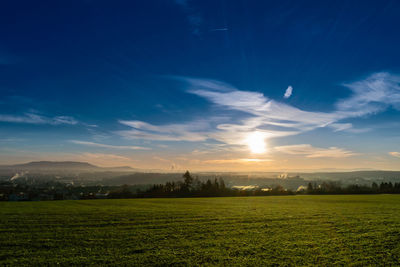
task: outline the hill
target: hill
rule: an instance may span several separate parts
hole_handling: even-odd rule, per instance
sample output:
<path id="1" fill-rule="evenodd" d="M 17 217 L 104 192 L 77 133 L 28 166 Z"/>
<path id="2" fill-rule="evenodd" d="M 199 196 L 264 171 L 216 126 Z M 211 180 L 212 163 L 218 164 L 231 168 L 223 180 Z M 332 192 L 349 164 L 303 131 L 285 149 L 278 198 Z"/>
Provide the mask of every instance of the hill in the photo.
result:
<path id="1" fill-rule="evenodd" d="M 0 170 L 11 170 L 15 172 L 25 171 L 44 172 L 99 172 L 110 171 L 123 172 L 128 171 L 132 172 L 136 170 L 128 166 L 114 167 L 100 167 L 86 162 L 64 161 L 34 161 L 28 163 L 12 165 L 0 165 Z"/>

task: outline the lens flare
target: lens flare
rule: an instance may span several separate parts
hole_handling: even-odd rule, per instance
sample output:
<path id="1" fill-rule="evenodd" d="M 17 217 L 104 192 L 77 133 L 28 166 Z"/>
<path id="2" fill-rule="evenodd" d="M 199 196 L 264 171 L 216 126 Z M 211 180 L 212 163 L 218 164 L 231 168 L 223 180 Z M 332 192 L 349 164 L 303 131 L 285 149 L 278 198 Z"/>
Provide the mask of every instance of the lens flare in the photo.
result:
<path id="1" fill-rule="evenodd" d="M 249 134 L 245 141 L 248 147 L 252 153 L 257 154 L 265 153 L 266 151 L 265 135 L 263 133 L 259 132 L 254 132 L 250 134 Z"/>

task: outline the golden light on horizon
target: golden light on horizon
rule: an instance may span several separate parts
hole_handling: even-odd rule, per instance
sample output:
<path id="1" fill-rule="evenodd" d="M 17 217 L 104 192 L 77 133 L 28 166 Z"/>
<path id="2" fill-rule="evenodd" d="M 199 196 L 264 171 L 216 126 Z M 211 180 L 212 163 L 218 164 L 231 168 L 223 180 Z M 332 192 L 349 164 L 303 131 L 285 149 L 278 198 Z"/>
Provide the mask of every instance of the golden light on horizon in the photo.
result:
<path id="1" fill-rule="evenodd" d="M 252 154 L 261 154 L 266 152 L 266 150 L 265 135 L 260 132 L 257 132 L 257 131 L 248 135 L 245 141 Z"/>

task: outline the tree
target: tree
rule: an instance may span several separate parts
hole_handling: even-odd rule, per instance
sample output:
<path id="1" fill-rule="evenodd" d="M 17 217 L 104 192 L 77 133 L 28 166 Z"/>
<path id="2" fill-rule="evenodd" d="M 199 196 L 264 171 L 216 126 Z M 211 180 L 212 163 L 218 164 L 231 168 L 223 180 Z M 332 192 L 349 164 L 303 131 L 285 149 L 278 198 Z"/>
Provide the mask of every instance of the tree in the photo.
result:
<path id="1" fill-rule="evenodd" d="M 186 171 L 184 175 L 183 174 L 184 182 L 184 183 L 187 188 L 190 188 L 193 182 L 193 178 L 189 172 L 190 171 Z"/>
<path id="2" fill-rule="evenodd" d="M 219 188 L 223 191 L 225 191 L 226 187 L 224 180 L 220 177 L 219 180 Z"/>
<path id="3" fill-rule="evenodd" d="M 309 182 L 307 188 L 307 192 L 309 193 L 313 192 L 313 186 L 311 182 Z"/>
<path id="4" fill-rule="evenodd" d="M 128 185 L 125 184 L 115 190 L 111 191 L 109 195 L 111 199 L 112 198 L 130 198 L 134 197 L 134 195 L 130 190 Z"/>
<path id="5" fill-rule="evenodd" d="M 213 183 L 214 190 L 218 191 L 219 189 L 219 184 L 217 178 L 214 179 L 214 185 Z"/>
<path id="6" fill-rule="evenodd" d="M 379 191 L 378 190 L 378 184 L 375 182 L 373 182 L 372 185 L 372 190 L 375 192 Z"/>
<path id="7" fill-rule="evenodd" d="M 202 183 L 197 176 L 196 176 L 193 181 L 192 185 L 192 189 L 196 191 L 202 190 L 201 189 Z"/>

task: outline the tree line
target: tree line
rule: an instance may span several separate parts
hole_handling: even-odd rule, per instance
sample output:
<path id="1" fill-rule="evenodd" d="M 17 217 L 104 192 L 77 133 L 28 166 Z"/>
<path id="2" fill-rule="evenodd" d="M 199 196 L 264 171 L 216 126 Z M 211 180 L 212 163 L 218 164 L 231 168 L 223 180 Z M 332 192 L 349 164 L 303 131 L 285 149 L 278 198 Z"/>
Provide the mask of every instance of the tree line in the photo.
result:
<path id="1" fill-rule="evenodd" d="M 204 182 L 197 178 L 193 178 L 188 170 L 183 176 L 183 181 L 173 182 L 168 182 L 164 184 L 155 184 L 146 190 L 139 190 L 135 193 L 129 191 L 128 186 L 123 186 L 116 191 L 110 192 L 110 197 L 113 198 L 127 197 L 146 198 L 189 197 L 212 197 L 235 196 L 258 196 L 281 195 L 310 194 L 320 195 L 323 194 L 381 194 L 385 193 L 390 194 L 400 194 L 400 183 L 382 182 L 379 185 L 374 181 L 371 186 L 365 185 L 359 185 L 355 184 L 346 186 L 342 186 L 340 182 L 329 181 L 318 184 L 315 182 L 309 182 L 307 187 L 302 187 L 295 191 L 294 190 L 286 189 L 280 185 L 276 185 L 268 188 L 255 188 L 251 190 L 243 190 L 227 187 L 222 178 L 212 180 L 208 179 Z"/>
<path id="2" fill-rule="evenodd" d="M 144 191 L 139 190 L 136 195 L 138 197 L 212 197 L 235 196 L 250 196 L 283 195 L 295 194 L 294 192 L 285 189 L 279 185 L 273 187 L 267 190 L 263 189 L 243 190 L 227 187 L 224 180 L 221 178 L 212 180 L 208 179 L 204 182 L 199 180 L 197 177 L 195 179 L 187 170 L 183 176 L 183 181 L 173 182 L 168 182 L 164 184 L 156 184 Z"/>
<path id="3" fill-rule="evenodd" d="M 311 194 L 400 194 L 400 183 L 396 182 L 397 183 L 387 182 L 381 182 L 378 186 L 378 183 L 374 182 L 370 186 L 366 185 L 357 185 L 355 184 L 344 187 L 343 188 L 339 182 L 324 182 L 318 185 L 315 183 L 309 182 L 307 188 L 301 191 L 302 193 Z"/>
<path id="4" fill-rule="evenodd" d="M 296 190 L 289 190 L 280 185 L 262 188 L 256 187 L 250 190 L 244 190 L 227 186 L 225 182 L 222 178 L 207 179 L 206 181 L 202 181 L 196 177 L 194 178 L 187 170 L 182 177 L 182 181 L 172 182 L 167 182 L 164 184 L 142 185 L 102 186 L 77 186 L 64 184 L 57 182 L 48 182 L 35 185 L 34 184 L 6 182 L 0 183 L 0 200 L 7 201 L 52 200 L 75 199 L 100 199 L 108 198 L 112 199 L 127 198 L 163 198 L 186 197 L 217 197 L 240 196 L 259 196 L 282 195 L 309 194 L 313 195 L 330 194 L 400 194 L 400 183 L 384 182 L 379 183 L 373 182 L 371 186 L 352 184 L 354 185 L 343 186 L 338 182 L 327 181 L 321 183 L 313 182 L 309 182 L 307 186 L 302 186 Z"/>

